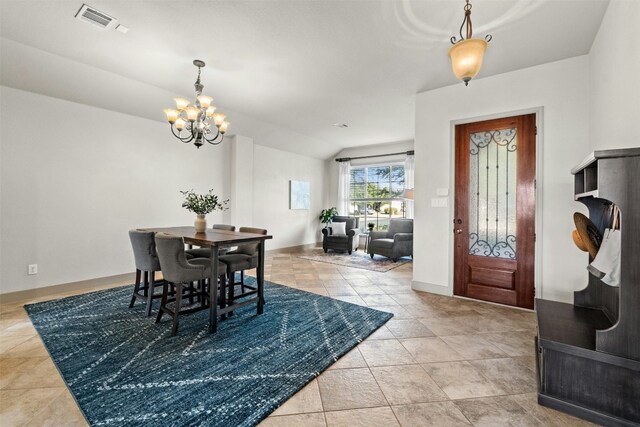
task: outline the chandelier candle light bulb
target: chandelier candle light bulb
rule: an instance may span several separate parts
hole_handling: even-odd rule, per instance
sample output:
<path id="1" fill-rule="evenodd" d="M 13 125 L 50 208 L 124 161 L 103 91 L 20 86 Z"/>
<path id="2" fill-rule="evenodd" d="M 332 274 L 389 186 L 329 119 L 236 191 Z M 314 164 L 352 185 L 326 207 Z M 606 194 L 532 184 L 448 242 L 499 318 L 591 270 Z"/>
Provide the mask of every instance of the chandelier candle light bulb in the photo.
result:
<path id="1" fill-rule="evenodd" d="M 197 97 L 197 101 L 199 102 L 201 108 L 203 108 L 208 109 L 211 104 L 213 100 L 213 98 L 209 96 L 202 96 L 202 95 Z"/>
<path id="2" fill-rule="evenodd" d="M 176 101 L 176 106 L 177 110 L 181 111 L 185 109 L 189 104 L 189 100 L 184 98 L 174 98 L 175 103 Z"/>
<path id="3" fill-rule="evenodd" d="M 220 127 L 222 125 L 226 118 L 225 114 L 219 113 L 214 113 L 213 116 L 214 124 L 218 127 Z"/>
<path id="4" fill-rule="evenodd" d="M 177 110 L 171 109 L 165 109 L 164 111 L 166 115 L 168 123 L 174 124 L 176 121 L 178 117 L 179 113 Z"/>
<path id="5" fill-rule="evenodd" d="M 174 99 L 176 105 L 176 109 L 165 109 L 164 113 L 174 136 L 184 143 L 193 142 L 198 149 L 203 145 L 205 141 L 213 145 L 219 145 L 223 140 L 229 124 L 226 120 L 226 115 L 215 111 L 216 107 L 212 105 L 213 99 L 211 96 L 202 95 L 203 87 L 200 80 L 201 70 L 206 64 L 200 60 L 194 60 L 193 63 L 198 69 L 198 74 L 197 79 L 194 85 L 196 94 L 196 101 L 192 104 L 188 99 L 179 97 Z M 187 134 L 184 137 L 181 131 L 186 130 Z"/>

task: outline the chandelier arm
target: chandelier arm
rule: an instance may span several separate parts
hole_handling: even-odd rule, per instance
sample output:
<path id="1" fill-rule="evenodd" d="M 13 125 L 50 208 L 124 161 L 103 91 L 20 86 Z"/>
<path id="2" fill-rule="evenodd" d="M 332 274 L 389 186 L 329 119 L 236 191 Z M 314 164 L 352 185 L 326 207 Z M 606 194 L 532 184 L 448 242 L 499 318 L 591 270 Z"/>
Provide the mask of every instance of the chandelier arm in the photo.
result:
<path id="1" fill-rule="evenodd" d="M 192 134 L 189 135 L 191 136 L 186 137 L 182 137 L 178 134 L 175 131 L 174 126 L 172 123 L 170 126 L 172 132 L 174 136 L 184 143 L 188 143 L 192 141 L 194 138 Z"/>
<path id="2" fill-rule="evenodd" d="M 209 140 L 205 138 L 206 141 L 213 145 L 218 145 L 223 142 L 224 138 L 224 134 L 220 134 L 221 136 L 220 140 L 216 142 L 215 143 L 215 139 L 217 139 L 217 135 L 213 140 L 214 141 Z"/>
<path id="3" fill-rule="evenodd" d="M 216 145 L 218 144 L 213 142 L 216 141 L 216 140 L 221 134 L 219 130 L 218 128 L 215 137 L 211 138 L 207 138 L 203 133 L 203 138 L 208 142 L 212 144 Z"/>

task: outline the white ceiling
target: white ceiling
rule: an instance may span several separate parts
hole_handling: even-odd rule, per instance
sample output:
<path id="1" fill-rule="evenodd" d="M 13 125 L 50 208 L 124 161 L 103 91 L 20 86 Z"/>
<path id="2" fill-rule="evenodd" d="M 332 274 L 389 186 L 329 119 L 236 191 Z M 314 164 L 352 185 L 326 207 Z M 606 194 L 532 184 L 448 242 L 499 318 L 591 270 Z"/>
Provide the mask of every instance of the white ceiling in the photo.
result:
<path id="1" fill-rule="evenodd" d="M 206 62 L 202 77 L 206 93 L 214 96 L 216 105 L 267 122 L 281 125 L 310 138 L 306 141 L 321 141 L 321 147 L 301 146 L 279 147 L 324 158 L 348 147 L 414 138 L 414 94 L 455 83 L 448 60 L 449 37 L 456 33 L 463 18 L 463 0 L 394 1 L 390 0 L 342 1 L 115 1 L 87 0 L 91 6 L 113 16 L 130 29 L 129 33 L 107 32 L 72 18 L 83 1 L 14 1 L 0 0 L 0 36 L 71 60 L 161 88 L 173 94 L 192 98 L 196 69 L 191 63 L 196 57 Z M 609 0 L 474 0 L 473 9 L 474 35 L 493 35 L 479 78 L 584 54 L 590 50 Z M 123 97 L 136 97 L 135 93 L 118 93 L 119 88 L 96 85 L 91 95 L 98 107 L 111 98 L 117 106 Z M 163 105 L 140 103 L 135 112 L 123 107 L 122 111 L 161 120 L 161 110 L 170 106 L 170 99 Z M 350 128 L 341 130 L 330 125 L 336 122 L 347 122 Z M 71 75 L 63 91 L 76 91 Z M 3 84 L 11 85 L 12 76 L 2 76 Z"/>

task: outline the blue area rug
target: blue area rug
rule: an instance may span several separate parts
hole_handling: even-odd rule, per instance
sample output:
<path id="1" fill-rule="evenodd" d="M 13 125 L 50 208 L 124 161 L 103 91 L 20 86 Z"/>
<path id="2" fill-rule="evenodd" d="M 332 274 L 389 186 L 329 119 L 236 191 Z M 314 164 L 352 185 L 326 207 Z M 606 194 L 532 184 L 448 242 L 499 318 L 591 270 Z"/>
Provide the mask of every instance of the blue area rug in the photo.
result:
<path id="1" fill-rule="evenodd" d="M 391 318 L 391 314 L 271 283 L 265 282 L 265 313 L 257 317 L 254 305 L 239 309 L 234 316 L 218 323 L 218 333 L 208 334 L 208 310 L 182 317 L 177 337 L 170 337 L 170 322 L 166 315 L 160 324 L 154 324 L 154 317 L 144 318 L 144 303 L 128 309 L 133 286 L 117 288 L 26 306 L 30 317 L 73 395 L 91 425 L 116 425 L 120 426 L 171 425 L 254 426 L 301 388 Z"/>

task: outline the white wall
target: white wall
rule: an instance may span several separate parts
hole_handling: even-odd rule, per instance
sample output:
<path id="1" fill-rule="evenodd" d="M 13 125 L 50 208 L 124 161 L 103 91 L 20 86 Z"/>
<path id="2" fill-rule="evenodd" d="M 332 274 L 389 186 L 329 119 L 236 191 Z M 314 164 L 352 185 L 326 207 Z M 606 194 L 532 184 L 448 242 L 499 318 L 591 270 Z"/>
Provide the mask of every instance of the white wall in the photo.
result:
<path id="1" fill-rule="evenodd" d="M 569 170 L 592 150 L 589 140 L 588 106 L 589 60 L 586 55 L 561 61 L 472 81 L 468 87 L 461 84 L 422 93 L 417 96 L 415 148 L 416 157 L 415 190 L 414 288 L 447 294 L 453 294 L 452 264 L 453 173 L 453 132 L 452 123 L 457 121 L 481 119 L 498 114 L 508 115 L 512 112 L 540 107 L 544 108 L 543 127 L 538 131 L 542 141 L 538 148 L 541 152 L 538 181 L 538 203 L 541 203 L 542 213 L 539 223 L 537 248 L 539 273 L 537 280 L 542 286 L 536 290 L 536 297 L 566 301 L 572 301 L 572 292 L 586 285 L 586 255 L 574 247 L 571 238 L 573 226 L 572 215 L 574 211 L 586 211 L 580 204 L 573 201 L 573 179 Z M 431 208 L 429 200 L 436 196 L 436 188 L 450 188 L 449 208 Z"/>
<path id="2" fill-rule="evenodd" d="M 640 128 L 637 123 L 640 110 L 640 85 L 638 81 L 640 74 L 640 37 L 637 31 L 637 26 L 640 21 L 640 0 L 615 0 L 610 3 L 589 55 L 591 104 L 590 112 L 591 140 L 595 149 L 640 147 Z"/>
<path id="3" fill-rule="evenodd" d="M 229 223 L 234 224 L 238 227 L 245 226 L 251 226 L 253 223 L 253 194 L 254 150 L 254 144 L 252 139 L 244 136 L 236 135 L 228 142 L 231 148 L 231 173 L 230 182 L 231 192 L 230 202 L 231 206 Z"/>
<path id="4" fill-rule="evenodd" d="M 207 215 L 208 224 L 219 222 L 265 227 L 275 238 L 267 243 L 267 250 L 313 243 L 319 240 L 317 214 L 322 209 L 324 197 L 325 161 L 256 145 L 252 139 L 238 135 L 217 146 L 206 145 L 198 150 L 192 145 L 182 144 L 170 135 L 164 123 L 11 88 L 0 85 L 0 116 L 3 124 L 0 133 L 0 294 L 133 272 L 134 266 L 127 230 L 139 227 L 155 227 L 193 224 L 194 215 L 182 208 L 180 190 L 189 189 L 204 192 L 211 188 L 223 198 L 232 198 L 232 210 Z M 289 179 L 310 180 L 312 200 L 310 211 L 289 211 Z M 38 264 L 38 275 L 27 275 L 27 264 Z M 246 161 L 247 150 L 254 156 L 255 162 Z M 239 149 L 232 156 L 232 144 L 238 141 Z"/>
<path id="5" fill-rule="evenodd" d="M 275 237 L 267 243 L 268 250 L 314 243 L 321 241 L 320 228 L 318 217 L 324 205 L 325 181 L 325 161 L 254 144 L 253 203 L 253 222 L 256 227 L 267 228 L 270 234 Z M 310 210 L 289 210 L 289 184 L 290 180 L 308 181 L 310 185 Z"/>
<path id="6" fill-rule="evenodd" d="M 1 86 L 0 113 L 3 124 L 0 135 L 1 178 L 0 183 L 0 227 L 2 252 L 0 282 L 0 292 L 4 293 L 131 272 L 134 266 L 127 230 L 138 227 L 168 226 L 193 223 L 193 215 L 181 207 L 181 190 L 192 188 L 199 192 L 212 188 L 223 197 L 228 197 L 228 187 L 225 182 L 229 145 L 225 144 L 198 149 L 181 143 L 167 135 L 168 129 L 163 123 Z M 38 264 L 38 275 L 27 276 L 27 264 Z M 223 216 L 220 212 L 207 216 L 210 222 L 221 221 Z"/>

